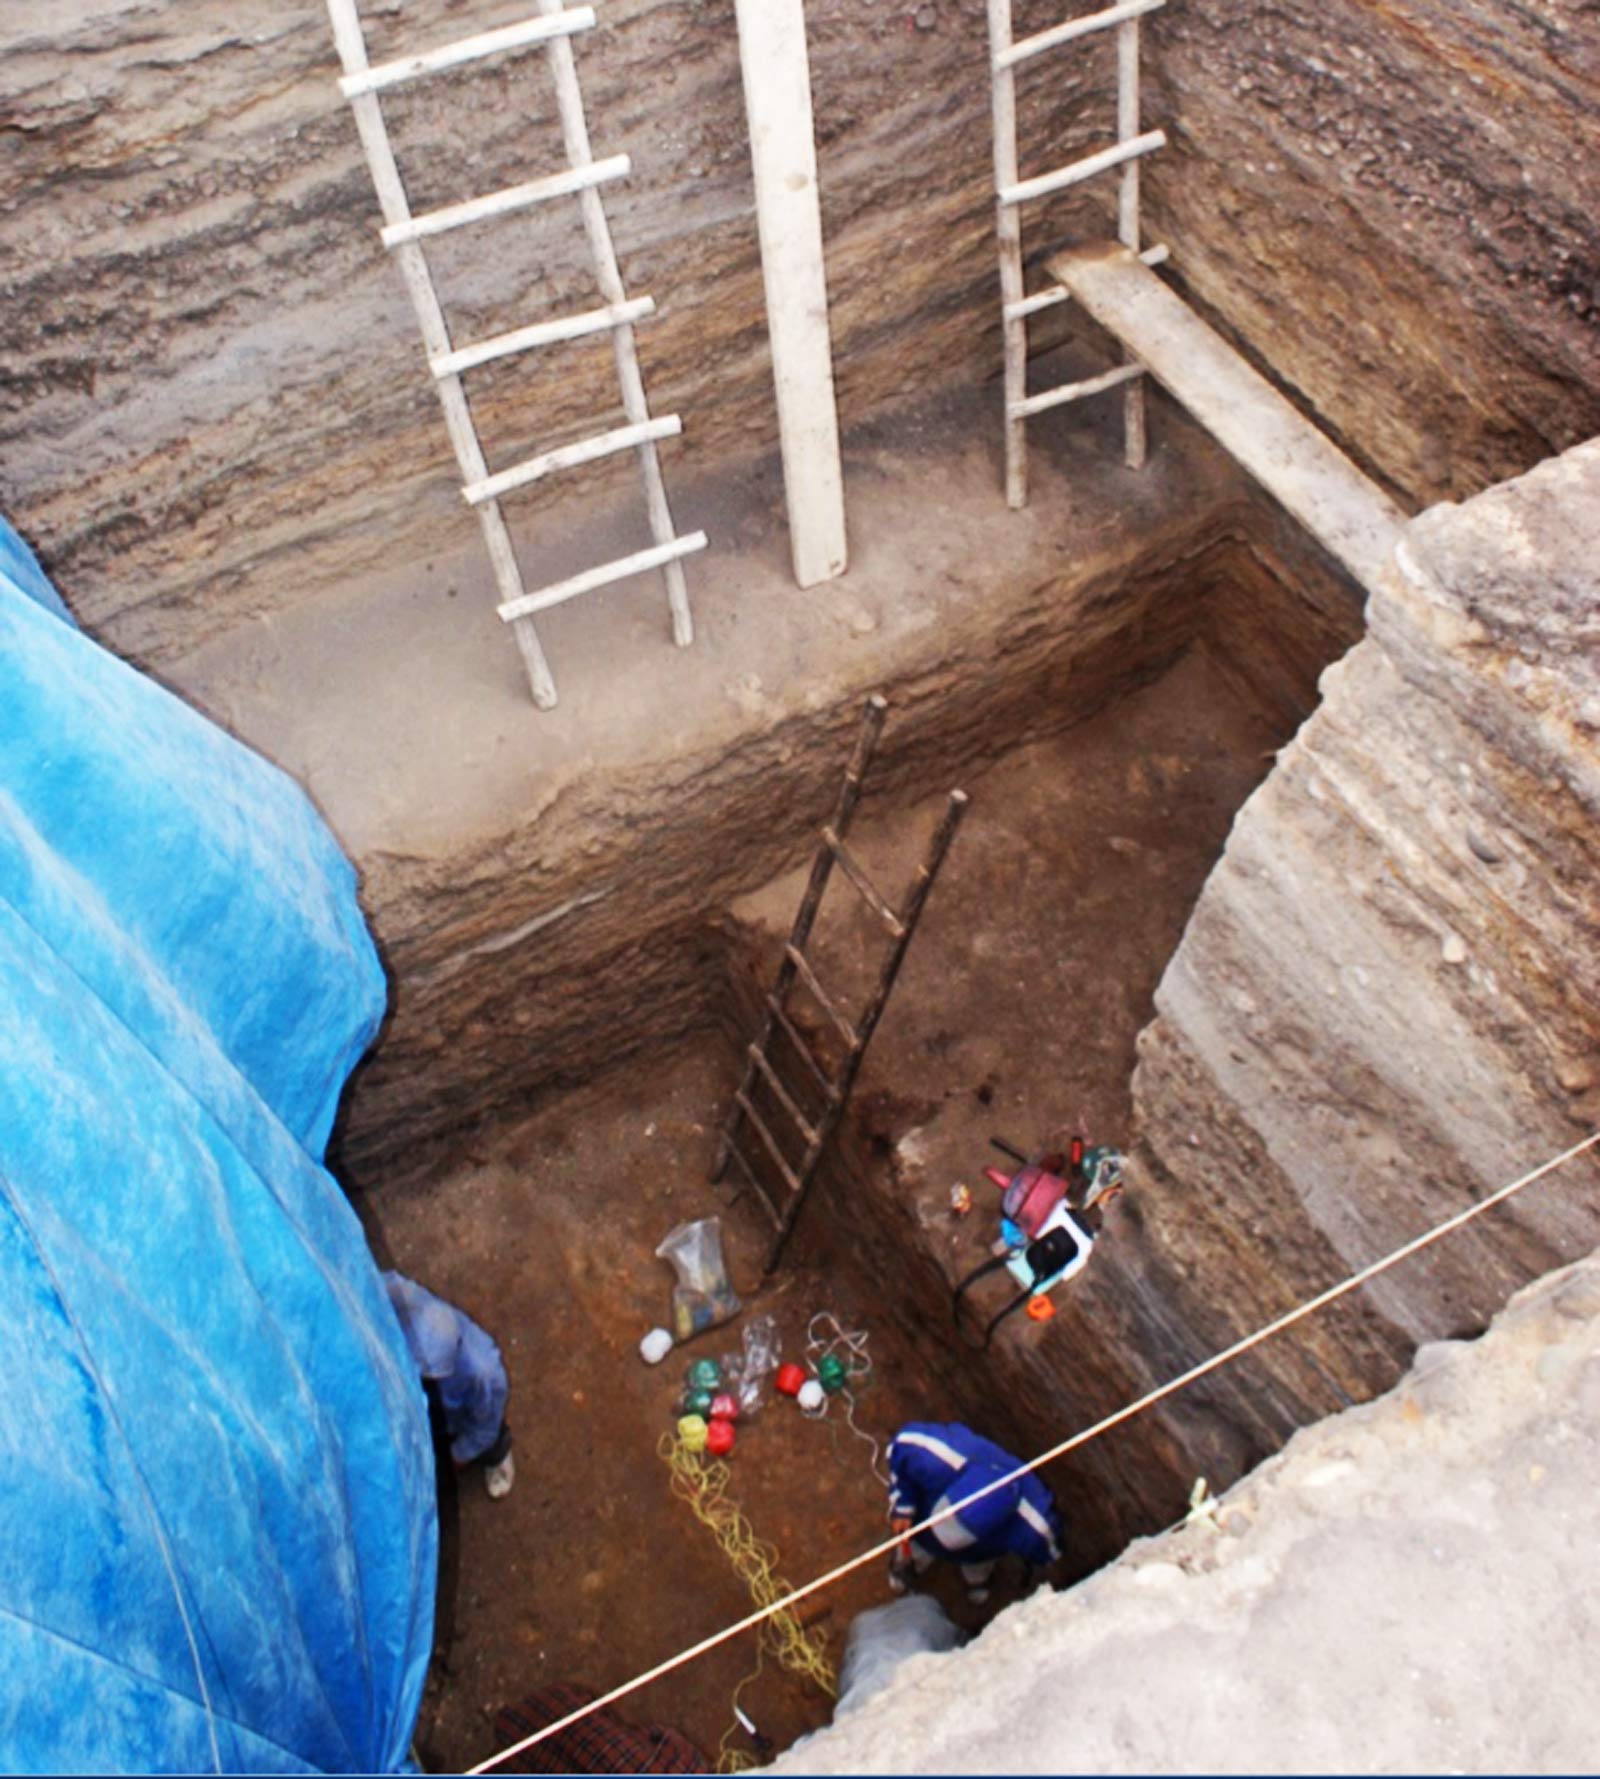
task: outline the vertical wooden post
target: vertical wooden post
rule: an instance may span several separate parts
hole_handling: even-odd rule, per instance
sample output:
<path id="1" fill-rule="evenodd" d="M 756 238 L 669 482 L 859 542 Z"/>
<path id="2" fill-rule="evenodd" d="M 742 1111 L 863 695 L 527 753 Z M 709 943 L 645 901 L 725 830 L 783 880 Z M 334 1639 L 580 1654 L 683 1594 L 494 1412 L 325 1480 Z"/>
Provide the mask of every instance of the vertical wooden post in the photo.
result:
<path id="1" fill-rule="evenodd" d="M 760 246 L 794 574 L 803 589 L 844 573 L 847 557 L 842 479 L 828 319 L 828 306 L 803 0 L 736 0 L 741 65 L 750 137 Z"/>
<path id="2" fill-rule="evenodd" d="M 1024 296 L 1020 205 L 997 199 L 997 230 L 1003 319 L 1006 488 L 1007 506 L 1018 510 L 1027 504 L 1028 491 L 1025 422 L 1014 409 L 1026 396 L 1027 335 L 1025 318 L 1012 309 Z M 992 82 L 994 172 L 997 194 L 1019 183 L 1015 83 L 1011 66 L 997 66 L 1000 56 L 1012 46 L 1012 0 L 987 0 Z"/>
<path id="3" fill-rule="evenodd" d="M 1139 135 L 1140 103 L 1140 23 L 1136 16 L 1117 26 L 1118 96 L 1117 134 L 1120 142 Z M 1146 457 L 1146 415 L 1144 378 L 1133 379 L 1124 388 L 1125 463 L 1132 468 L 1142 467 Z M 1123 164 L 1119 192 L 1119 241 L 1137 255 L 1140 251 L 1140 162 L 1136 157 Z M 1125 354 L 1124 363 L 1138 362 Z"/>

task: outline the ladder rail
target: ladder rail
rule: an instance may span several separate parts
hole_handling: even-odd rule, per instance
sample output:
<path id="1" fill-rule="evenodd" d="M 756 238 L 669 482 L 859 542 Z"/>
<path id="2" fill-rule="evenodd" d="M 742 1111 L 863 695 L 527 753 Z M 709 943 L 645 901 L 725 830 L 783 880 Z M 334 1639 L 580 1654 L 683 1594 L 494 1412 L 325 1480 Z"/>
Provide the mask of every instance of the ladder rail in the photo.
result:
<path id="1" fill-rule="evenodd" d="M 554 35 L 578 33 L 593 28 L 598 20 L 592 6 L 567 7 L 558 18 L 539 16 L 394 61 L 369 67 L 364 72 L 344 75 L 338 82 L 345 99 L 385 90 L 437 72 L 453 69 L 483 58 L 541 43 Z"/>
<path id="2" fill-rule="evenodd" d="M 572 167 L 589 166 L 593 159 L 571 38 L 553 37 L 547 47 L 566 154 Z M 598 192 L 591 186 L 579 194 L 580 209 L 602 302 L 612 308 L 626 300 L 609 225 Z M 650 417 L 631 326 L 625 323 L 612 330 L 611 338 L 625 416 L 631 425 L 645 425 Z M 652 537 L 658 547 L 672 543 L 675 533 L 654 439 L 646 437 L 636 447 Z M 663 570 L 676 645 L 686 648 L 693 640 L 693 624 L 681 562 L 674 558 L 664 561 Z M 563 11 L 561 0 L 537 0 L 541 15 L 556 17 Z"/>
<path id="3" fill-rule="evenodd" d="M 1117 125 L 1118 139 L 1125 142 L 1139 138 L 1140 27 L 1137 13 L 1116 26 L 1116 43 L 1118 72 Z M 1147 452 L 1145 390 L 1142 378 L 1131 378 L 1123 397 L 1124 437 L 1124 461 L 1128 468 L 1141 468 Z M 1123 166 L 1119 185 L 1118 222 L 1120 242 L 1136 254 L 1140 251 L 1140 159 L 1131 157 Z M 1131 355 L 1125 356 L 1125 364 L 1138 365 Z"/>
<path id="4" fill-rule="evenodd" d="M 1013 410 L 1026 396 L 1027 334 L 1024 316 L 1018 311 L 1025 292 L 1019 207 L 998 202 L 996 223 L 1001 293 L 1004 364 L 1004 429 L 1007 505 L 1014 510 L 1026 506 L 1028 494 L 1027 444 L 1024 422 Z M 1012 0 L 986 0 L 991 46 L 994 180 L 997 194 L 1019 183 L 1015 81 L 1013 67 L 1002 59 L 1012 44 Z"/>

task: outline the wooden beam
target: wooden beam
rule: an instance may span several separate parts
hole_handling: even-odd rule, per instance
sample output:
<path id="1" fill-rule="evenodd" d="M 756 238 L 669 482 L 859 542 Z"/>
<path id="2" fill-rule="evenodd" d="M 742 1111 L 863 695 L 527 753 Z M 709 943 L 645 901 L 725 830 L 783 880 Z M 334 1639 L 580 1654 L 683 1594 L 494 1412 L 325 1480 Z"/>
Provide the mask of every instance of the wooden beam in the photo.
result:
<path id="1" fill-rule="evenodd" d="M 1395 542 L 1406 515 L 1370 479 L 1174 292 L 1125 247 L 1104 243 L 1052 255 L 1047 269 L 1097 321 L 1109 331 L 1364 586 L 1371 587 Z"/>
<path id="2" fill-rule="evenodd" d="M 794 576 L 802 589 L 843 574 L 847 561 L 845 522 L 803 0 L 736 0 L 741 62 L 751 145 L 760 247 L 773 366 Z"/>

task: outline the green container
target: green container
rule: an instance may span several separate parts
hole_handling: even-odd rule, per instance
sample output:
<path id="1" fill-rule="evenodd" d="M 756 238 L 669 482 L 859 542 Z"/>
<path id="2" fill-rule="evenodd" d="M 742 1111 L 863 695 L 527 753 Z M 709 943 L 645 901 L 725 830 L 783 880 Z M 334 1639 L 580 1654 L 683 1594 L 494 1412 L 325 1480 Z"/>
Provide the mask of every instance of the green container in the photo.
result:
<path id="1" fill-rule="evenodd" d="M 692 1362 L 688 1368 L 686 1378 L 687 1388 L 692 1391 L 701 1391 L 714 1392 L 722 1382 L 719 1364 L 714 1360 L 703 1358 Z"/>
<path id="2" fill-rule="evenodd" d="M 713 1399 L 713 1392 L 707 1389 L 690 1389 L 685 1394 L 683 1401 L 683 1413 L 708 1418 L 711 1403 Z"/>
<path id="3" fill-rule="evenodd" d="M 836 1393 L 844 1387 L 848 1378 L 847 1370 L 844 1362 L 835 1354 L 825 1354 L 817 1366 L 817 1377 L 824 1390 L 830 1394 Z"/>

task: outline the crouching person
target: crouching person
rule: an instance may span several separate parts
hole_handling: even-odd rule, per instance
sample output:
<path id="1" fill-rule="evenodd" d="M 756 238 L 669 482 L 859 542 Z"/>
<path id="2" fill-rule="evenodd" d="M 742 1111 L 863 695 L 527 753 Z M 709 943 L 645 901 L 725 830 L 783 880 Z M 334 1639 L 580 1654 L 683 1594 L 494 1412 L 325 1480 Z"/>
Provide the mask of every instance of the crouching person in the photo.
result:
<path id="1" fill-rule="evenodd" d="M 510 1383 L 498 1348 L 492 1338 L 463 1312 L 405 1276 L 391 1271 L 381 1275 L 413 1358 L 424 1380 L 434 1386 L 442 1409 L 453 1461 L 459 1467 L 481 1462 L 489 1495 L 497 1500 L 509 1493 L 515 1477 L 511 1432 L 504 1418 Z"/>
<path id="2" fill-rule="evenodd" d="M 963 1424 L 912 1423 L 902 1427 L 891 1443 L 888 1460 L 891 1479 L 890 1513 L 895 1530 L 902 1533 L 950 1507 L 957 1509 L 951 1518 L 910 1538 L 891 1562 L 890 1587 L 902 1593 L 912 1577 L 941 1559 L 958 1565 L 973 1602 L 985 1602 L 997 1563 L 1004 1556 L 1013 1554 L 1035 1569 L 1055 1562 L 1060 1556 L 1061 1519 L 1052 1494 L 1032 1473 L 1011 1477 L 1021 1462 Z M 982 1491 L 1006 1476 L 1011 1478 L 986 1494 Z"/>

